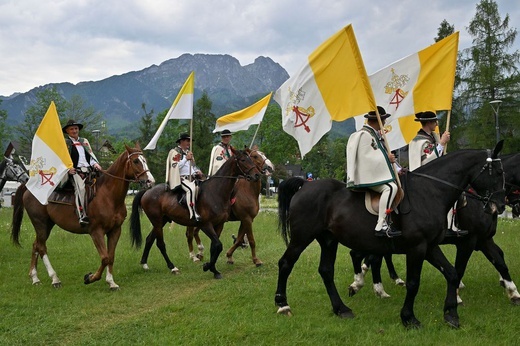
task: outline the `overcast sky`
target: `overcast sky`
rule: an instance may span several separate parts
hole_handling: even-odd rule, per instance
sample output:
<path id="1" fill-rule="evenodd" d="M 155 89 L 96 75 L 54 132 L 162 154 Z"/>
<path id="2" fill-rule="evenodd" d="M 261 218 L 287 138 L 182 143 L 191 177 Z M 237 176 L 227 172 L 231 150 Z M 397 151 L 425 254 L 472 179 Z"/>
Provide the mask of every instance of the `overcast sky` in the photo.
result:
<path id="1" fill-rule="evenodd" d="M 345 0 L 79 0 L 0 0 L 0 95 L 8 96 L 16 92 L 25 92 L 35 87 L 49 83 L 95 81 L 132 71 L 140 70 L 186 53 L 228 54 L 237 58 L 242 65 L 251 64 L 257 56 L 266 56 L 281 64 L 290 75 L 294 74 L 310 53 L 326 39 L 346 25 L 352 24 L 369 75 L 403 57 L 416 52 L 433 43 L 441 22 L 445 19 L 460 32 L 459 50 L 471 46 L 471 40 L 466 29 L 474 15 L 478 0 L 367 0 L 363 1 Z M 502 20 L 508 13 L 510 17 L 510 28 L 518 28 L 520 24 L 520 7 L 517 0 L 496 0 Z M 514 47 L 520 49 L 520 35 Z"/>

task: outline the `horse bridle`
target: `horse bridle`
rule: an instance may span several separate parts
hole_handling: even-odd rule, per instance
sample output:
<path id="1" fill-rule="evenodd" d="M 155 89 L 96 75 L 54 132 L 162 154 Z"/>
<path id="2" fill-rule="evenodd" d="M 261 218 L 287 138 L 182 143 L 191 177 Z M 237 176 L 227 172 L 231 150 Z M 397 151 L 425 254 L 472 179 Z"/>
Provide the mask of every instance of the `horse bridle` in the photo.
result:
<path id="1" fill-rule="evenodd" d="M 248 173 L 252 170 L 258 167 L 254 163 L 253 166 L 246 172 L 244 172 L 244 171 L 238 162 L 238 158 L 235 154 L 233 157 L 237 162 L 237 166 L 240 171 L 241 175 L 237 176 L 215 176 L 217 175 L 210 176 L 210 178 L 208 179 L 214 178 L 218 178 L 237 179 L 244 179 L 249 180 L 252 178 L 251 177 Z M 247 152 L 246 155 L 250 157 L 250 156 Z"/>
<path id="2" fill-rule="evenodd" d="M 444 180 L 430 175 L 413 171 L 409 171 L 408 173 L 423 177 L 442 183 L 460 191 L 467 194 L 467 196 L 474 198 L 484 203 L 484 208 L 487 206 L 493 195 L 501 191 L 505 191 L 504 187 L 500 190 L 489 192 L 488 190 L 484 196 L 479 195 L 475 190 L 471 188 L 472 183 L 484 172 L 488 169 L 489 175 L 492 175 L 492 162 L 500 162 L 501 164 L 501 159 L 498 158 L 494 159 L 491 156 L 491 152 L 489 149 L 487 150 L 488 156 L 486 162 L 479 172 L 472 180 L 468 185 L 470 187 L 460 187 L 456 185 Z M 503 185 L 505 185 L 505 181 Z"/>
<path id="3" fill-rule="evenodd" d="M 142 151 L 135 151 L 137 152 L 130 153 L 128 154 L 124 172 L 123 177 L 119 177 L 111 174 L 106 171 L 107 170 L 102 170 L 102 172 L 106 175 L 116 179 L 128 182 L 134 182 L 139 183 L 139 177 L 148 172 L 150 171 L 147 169 L 144 170 L 138 174 L 137 175 L 134 171 L 134 178 L 133 180 L 125 178 L 128 166 L 132 165 L 131 161 L 131 157 L 134 155 L 139 155 L 139 156 L 143 155 Z"/>
<path id="4" fill-rule="evenodd" d="M 267 160 L 267 157 L 263 153 L 258 150 L 252 150 L 251 153 L 255 152 L 262 157 L 263 161 L 262 160 L 261 166 L 262 168 L 258 170 L 260 170 L 264 175 L 267 168 L 263 168 L 264 167 Z M 258 169 L 258 165 L 255 164 L 257 167 Z M 251 157 L 251 154 L 248 155 Z"/>
<path id="5" fill-rule="evenodd" d="M 8 169 L 10 169 L 13 174 L 16 181 L 20 181 L 20 177 L 24 174 L 27 173 L 21 168 L 19 169 L 19 173 L 17 173 L 15 167 L 17 167 L 13 164 L 13 160 L 6 158 L 6 166 L 0 177 L 0 179 L 5 179 L 7 174 Z"/>

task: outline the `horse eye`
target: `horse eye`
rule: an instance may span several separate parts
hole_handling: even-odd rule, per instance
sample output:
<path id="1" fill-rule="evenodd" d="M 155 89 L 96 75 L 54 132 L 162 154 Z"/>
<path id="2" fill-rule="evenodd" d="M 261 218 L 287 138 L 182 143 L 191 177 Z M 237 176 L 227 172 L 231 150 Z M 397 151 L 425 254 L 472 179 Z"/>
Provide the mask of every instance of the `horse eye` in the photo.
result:
<path id="1" fill-rule="evenodd" d="M 134 159 L 133 162 L 133 164 L 137 164 L 135 165 L 139 164 L 139 159 Z"/>

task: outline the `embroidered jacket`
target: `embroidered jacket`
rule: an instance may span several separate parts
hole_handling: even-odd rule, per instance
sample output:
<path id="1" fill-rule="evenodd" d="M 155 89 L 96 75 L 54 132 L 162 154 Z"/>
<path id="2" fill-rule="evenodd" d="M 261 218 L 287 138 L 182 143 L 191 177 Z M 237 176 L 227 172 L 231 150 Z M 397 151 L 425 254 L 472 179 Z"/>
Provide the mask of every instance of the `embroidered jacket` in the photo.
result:
<path id="1" fill-rule="evenodd" d="M 441 156 L 442 155 L 443 147 L 440 143 L 440 139 L 438 134 L 434 132 L 430 135 L 421 129 L 418 132 L 415 138 L 410 142 L 409 147 L 409 170 L 412 171 L 425 164 Z"/>
<path id="2" fill-rule="evenodd" d="M 364 125 L 362 129 L 352 134 L 348 140 L 346 152 L 347 158 L 347 187 L 352 188 L 367 187 L 381 185 L 388 182 L 395 181 L 395 173 L 385 148 L 383 144 L 383 140 L 378 132 L 368 125 Z"/>
<path id="3" fill-rule="evenodd" d="M 208 173 L 210 175 L 214 175 L 220 168 L 229 158 L 233 156 L 233 152 L 231 150 L 231 145 L 226 145 L 221 142 L 213 147 L 210 158 L 210 163 Z"/>

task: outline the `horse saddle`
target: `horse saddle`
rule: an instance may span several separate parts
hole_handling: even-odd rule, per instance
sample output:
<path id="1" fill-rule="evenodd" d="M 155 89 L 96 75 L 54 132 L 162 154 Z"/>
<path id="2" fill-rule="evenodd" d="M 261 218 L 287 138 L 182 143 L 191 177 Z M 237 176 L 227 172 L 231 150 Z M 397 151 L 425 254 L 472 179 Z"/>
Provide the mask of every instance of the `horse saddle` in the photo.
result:
<path id="1" fill-rule="evenodd" d="M 58 186 L 51 194 L 48 199 L 48 203 L 64 204 L 71 205 L 75 205 L 75 196 L 73 184 L 72 179 L 68 179 L 62 186 Z M 89 175 L 85 180 L 85 200 L 87 201 L 86 205 L 94 198 L 95 194 L 95 179 Z"/>
<path id="2" fill-rule="evenodd" d="M 352 189 L 353 192 L 365 193 L 365 208 L 370 214 L 378 216 L 378 212 L 381 195 L 382 194 L 367 188 L 363 188 L 361 189 Z M 397 214 L 397 206 L 401 201 L 403 197 L 403 190 L 400 188 L 392 204 L 392 208 Z"/>

